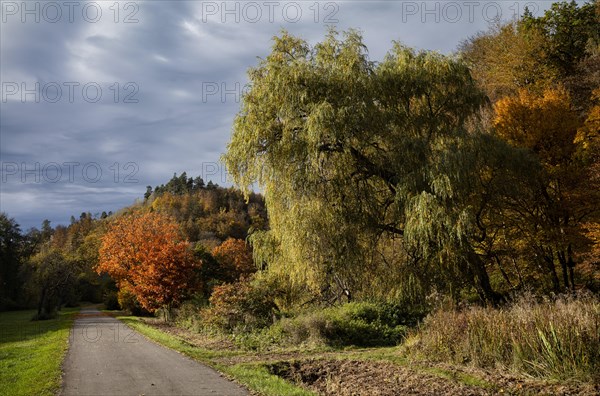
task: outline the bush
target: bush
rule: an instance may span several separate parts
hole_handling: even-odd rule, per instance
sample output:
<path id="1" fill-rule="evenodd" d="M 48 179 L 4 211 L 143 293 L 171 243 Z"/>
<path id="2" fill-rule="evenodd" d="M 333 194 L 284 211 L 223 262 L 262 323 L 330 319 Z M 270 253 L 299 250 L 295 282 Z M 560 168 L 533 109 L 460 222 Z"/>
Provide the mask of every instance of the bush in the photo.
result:
<path id="1" fill-rule="evenodd" d="M 440 310 L 431 314 L 407 344 L 408 353 L 418 357 L 426 356 L 431 359 L 461 363 L 469 362 L 481 367 L 501 366 L 544 378 L 557 378 L 563 380 L 577 378 L 584 380 L 599 379 L 600 365 L 600 301 L 594 296 L 562 296 L 552 301 L 538 302 L 530 297 L 524 297 L 511 305 L 500 309 L 476 307 L 459 310 Z"/>
<path id="2" fill-rule="evenodd" d="M 126 288 L 121 288 L 118 292 L 117 296 L 119 305 L 121 309 L 126 311 L 133 315 L 138 316 L 147 316 L 151 314 L 148 311 L 144 309 L 138 301 L 135 295 Z"/>
<path id="3" fill-rule="evenodd" d="M 208 306 L 208 302 L 202 293 L 194 294 L 191 299 L 182 303 L 179 307 L 175 309 L 174 316 L 175 323 L 177 326 L 191 330 L 195 332 L 201 332 L 203 328 L 202 320 L 199 314 L 201 310 Z"/>
<path id="4" fill-rule="evenodd" d="M 252 277 L 236 282 L 215 287 L 209 300 L 210 306 L 200 311 L 200 317 L 205 326 L 216 330 L 230 333 L 237 332 L 245 332 L 266 327 L 273 323 L 273 317 L 276 312 L 273 292 L 268 283 L 258 278 Z"/>
<path id="5" fill-rule="evenodd" d="M 410 315 L 404 315 L 396 306 L 382 303 L 378 304 L 365 302 L 352 302 L 343 305 L 306 313 L 290 319 L 283 319 L 276 325 L 280 328 L 273 331 L 281 331 L 288 342 L 295 344 L 312 343 L 338 347 L 351 345 L 360 346 L 384 346 L 397 345 L 405 336 L 408 324 L 412 323 L 413 319 Z"/>

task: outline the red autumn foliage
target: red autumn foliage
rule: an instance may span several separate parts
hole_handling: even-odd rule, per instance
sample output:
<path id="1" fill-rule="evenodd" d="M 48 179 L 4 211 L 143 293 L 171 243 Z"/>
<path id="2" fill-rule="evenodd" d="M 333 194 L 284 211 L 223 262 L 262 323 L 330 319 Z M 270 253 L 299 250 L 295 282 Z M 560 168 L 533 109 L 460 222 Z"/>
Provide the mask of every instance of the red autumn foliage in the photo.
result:
<path id="1" fill-rule="evenodd" d="M 188 248 L 188 242 L 183 238 L 176 222 L 166 215 L 153 212 L 140 214 L 136 213 L 120 217 L 112 223 L 108 232 L 104 235 L 99 253 L 99 263 L 95 269 L 99 273 L 107 273 L 115 280 L 119 288 L 129 290 L 137 299 L 144 309 L 152 312 L 161 307 L 177 304 L 190 292 L 198 287 L 197 270 L 201 263 L 194 259 Z"/>
<path id="2" fill-rule="evenodd" d="M 240 239 L 229 238 L 220 245 L 213 249 L 212 254 L 218 263 L 226 279 L 230 281 L 236 281 L 242 276 L 246 276 L 255 272 L 256 268 L 253 262 L 252 253 L 246 242 Z"/>

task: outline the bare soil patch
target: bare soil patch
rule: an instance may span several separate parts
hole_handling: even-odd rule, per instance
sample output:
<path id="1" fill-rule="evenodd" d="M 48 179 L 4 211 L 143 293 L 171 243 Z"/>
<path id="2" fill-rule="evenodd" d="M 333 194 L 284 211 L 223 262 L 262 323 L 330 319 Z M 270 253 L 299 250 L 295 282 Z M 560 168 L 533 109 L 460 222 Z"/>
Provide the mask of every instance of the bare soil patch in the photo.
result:
<path id="1" fill-rule="evenodd" d="M 303 361 L 283 362 L 270 365 L 269 370 L 274 374 L 306 387 L 322 395 L 338 395 L 342 396 L 367 395 L 426 395 L 439 394 L 483 395 L 494 394 L 489 390 L 473 387 L 433 375 L 413 370 L 390 363 L 369 361 L 341 360 L 328 360 L 311 359 Z"/>
<path id="2" fill-rule="evenodd" d="M 274 363 L 268 366 L 271 373 L 303 386 L 322 395 L 352 396 L 357 395 L 377 395 L 381 396 L 394 395 L 493 395 L 501 394 L 528 395 L 597 395 L 600 389 L 587 385 L 571 385 L 551 384 L 508 377 L 500 377 L 489 374 L 483 379 L 489 382 L 491 386 L 468 385 L 452 379 L 425 372 L 421 369 L 414 369 L 386 362 L 347 360 L 310 359 L 306 360 Z"/>

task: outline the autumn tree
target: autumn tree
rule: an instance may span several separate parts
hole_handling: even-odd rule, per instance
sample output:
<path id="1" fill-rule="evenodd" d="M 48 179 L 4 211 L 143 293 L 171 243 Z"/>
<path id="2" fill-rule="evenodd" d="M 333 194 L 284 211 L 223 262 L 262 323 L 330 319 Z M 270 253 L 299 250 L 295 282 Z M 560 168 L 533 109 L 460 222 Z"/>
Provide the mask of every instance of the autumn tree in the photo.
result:
<path id="1" fill-rule="evenodd" d="M 459 47 L 460 53 L 470 65 L 474 77 L 493 103 L 505 96 L 517 95 L 520 89 L 526 89 L 534 93 L 541 94 L 544 89 L 550 88 L 557 84 L 563 84 L 570 93 L 575 108 L 579 111 L 587 111 L 590 103 L 590 95 L 600 82 L 600 31 L 597 26 L 600 22 L 600 6 L 598 1 L 583 3 L 571 2 L 556 2 L 540 16 L 534 16 L 528 9 L 521 18 L 506 22 L 495 23 L 486 31 L 480 32 L 466 40 Z"/>
<path id="2" fill-rule="evenodd" d="M 583 156 L 583 160 L 595 165 L 600 163 L 600 85 L 593 91 L 590 100 L 591 107 L 583 124 L 578 131 L 574 142 L 581 148 Z M 594 168 L 594 176 L 600 176 L 598 173 L 596 168 Z"/>
<path id="3" fill-rule="evenodd" d="M 359 33 L 351 31 L 342 39 L 333 31 L 322 42 L 311 48 L 305 41 L 285 33 L 275 39 L 271 53 L 249 72 L 250 86 L 234 124 L 233 134 L 224 160 L 235 181 L 247 190 L 256 181 L 265 193 L 271 230 L 252 235 L 257 262 L 266 262 L 270 272 L 290 281 L 292 285 L 308 285 L 314 292 L 336 286 L 350 299 L 368 273 L 382 241 L 400 239 L 410 258 L 408 266 L 418 267 L 425 277 L 438 278 L 437 287 L 452 289 L 473 287 L 484 301 L 495 302 L 500 298 L 491 284 L 485 257 L 477 250 L 476 242 L 492 234 L 478 227 L 479 215 L 496 201 L 487 196 L 501 190 L 496 184 L 511 179 L 500 175 L 513 172 L 509 167 L 522 163 L 511 158 L 520 154 L 497 139 L 470 128 L 486 99 L 473 80 L 466 64 L 461 60 L 430 52 L 416 52 L 397 43 L 380 64 L 372 63 Z M 484 185 L 473 182 L 474 174 L 483 177 Z"/>
<path id="4" fill-rule="evenodd" d="M 551 279 L 554 291 L 575 287 L 574 270 L 576 263 L 574 254 L 589 242 L 583 235 L 581 225 L 591 215 L 598 210 L 598 186 L 590 176 L 590 166 L 577 157 L 584 145 L 590 143 L 589 137 L 583 137 L 583 131 L 579 132 L 580 138 L 576 140 L 580 123 L 572 107 L 569 95 L 563 88 L 546 89 L 543 94 L 537 95 L 522 89 L 518 96 L 502 98 L 496 105 L 494 125 L 497 133 L 513 145 L 528 149 L 540 159 L 545 171 L 531 186 L 533 190 L 532 200 L 523 204 L 521 210 L 524 233 L 529 240 L 529 246 L 535 250 L 535 257 L 542 257 Z M 562 271 L 562 287 L 555 267 L 558 263 Z"/>
<path id="5" fill-rule="evenodd" d="M 527 29 L 518 19 L 508 22 L 497 22 L 486 31 L 480 32 L 461 43 L 459 47 L 461 55 L 468 63 L 472 71 L 473 76 L 489 97 L 494 102 L 505 96 L 516 94 L 519 89 L 538 91 L 554 81 L 556 74 L 555 70 L 544 62 L 545 57 L 542 47 L 544 36 L 539 30 Z"/>
<path id="6" fill-rule="evenodd" d="M 588 164 L 588 171 L 585 185 L 588 190 L 588 196 L 595 198 L 596 202 L 600 201 L 600 88 L 593 92 L 592 101 L 592 106 L 584 123 L 577 133 L 576 142 L 580 150 L 577 154 L 580 159 Z M 596 290 L 600 289 L 600 209 L 597 204 L 594 209 L 587 218 L 583 226 L 585 236 L 590 240 L 589 251 L 582 253 L 582 271 L 595 285 Z"/>
<path id="7" fill-rule="evenodd" d="M 178 303 L 197 287 L 196 271 L 201 263 L 194 260 L 189 250 L 187 241 L 183 239 L 177 224 L 173 219 L 163 214 L 148 212 L 146 213 L 134 213 L 117 218 L 110 226 L 103 238 L 99 253 L 99 263 L 95 270 L 99 273 L 107 273 L 116 281 L 119 288 L 129 290 L 146 310 L 153 312 L 160 307 L 170 307 Z"/>
<path id="8" fill-rule="evenodd" d="M 591 93 L 600 86 L 600 22 L 600 2 L 594 0 L 586 2 L 566 1 L 553 3 L 541 16 L 535 17 L 529 13 L 524 16 L 522 22 L 528 32 L 541 35 L 540 52 L 544 55 L 539 60 L 553 70 L 559 82 L 565 85 L 571 96 L 575 109 L 583 115 L 589 108 Z"/>
<path id="9" fill-rule="evenodd" d="M 593 175 L 597 162 L 594 158 L 592 143 L 599 128 L 593 121 L 594 104 L 592 91 L 600 86 L 599 52 L 600 46 L 600 32 L 597 27 L 600 20 L 600 5 L 597 1 L 580 4 L 572 1 L 555 3 L 541 16 L 534 16 L 528 11 L 518 20 L 498 24 L 466 41 L 460 48 L 462 56 L 469 62 L 479 86 L 483 87 L 495 106 L 490 123 L 501 137 L 516 147 L 524 148 L 537 157 L 543 166 L 543 172 L 531 180 L 529 191 L 522 193 L 529 199 L 516 199 L 511 206 L 512 211 L 503 211 L 502 216 L 516 224 L 521 220 L 516 232 L 510 231 L 507 236 L 513 242 L 504 250 L 513 252 L 512 261 L 520 279 L 536 282 L 538 269 L 542 267 L 551 281 L 550 289 L 557 291 L 575 287 L 577 257 L 589 248 L 591 238 L 582 227 L 583 223 L 593 225 L 598 209 L 598 184 Z M 523 263 L 527 270 L 521 271 L 517 262 Z M 556 265 L 562 272 L 562 276 L 555 270 Z M 583 127 L 580 123 L 587 119 Z"/>
<path id="10" fill-rule="evenodd" d="M 574 141 L 578 130 L 579 124 L 576 114 L 572 110 L 569 95 L 564 89 L 546 89 L 542 95 L 537 95 L 523 89 L 519 91 L 517 96 L 509 96 L 502 99 L 495 105 L 495 118 L 494 125 L 498 134 L 511 143 L 520 147 L 526 147 L 538 155 L 542 162 L 552 169 L 567 166 L 576 148 Z"/>
<path id="11" fill-rule="evenodd" d="M 581 271 L 585 277 L 587 277 L 589 282 L 595 286 L 595 290 L 600 289 L 600 221 L 593 222 L 590 222 L 583 225 L 586 237 L 591 241 L 590 249 L 582 255 L 583 261 Z"/>
<path id="12" fill-rule="evenodd" d="M 238 280 L 240 277 L 250 275 L 256 271 L 256 267 L 253 262 L 252 253 L 249 247 L 244 240 L 229 238 L 219 246 L 214 248 L 212 252 L 212 255 L 216 260 L 223 275 L 224 280 L 231 282 Z"/>

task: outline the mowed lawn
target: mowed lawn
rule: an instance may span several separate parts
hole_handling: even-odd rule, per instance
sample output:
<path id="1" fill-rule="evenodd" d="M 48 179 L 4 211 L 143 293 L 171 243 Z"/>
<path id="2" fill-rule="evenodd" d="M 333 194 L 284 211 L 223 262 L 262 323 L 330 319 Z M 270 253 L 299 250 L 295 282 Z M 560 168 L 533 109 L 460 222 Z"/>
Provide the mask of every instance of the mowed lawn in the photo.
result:
<path id="1" fill-rule="evenodd" d="M 35 311 L 31 310 L 8 312 L 0 312 L 0 395 L 54 395 L 60 386 L 61 370 L 61 364 L 67 350 L 71 325 L 79 308 L 63 309 L 58 318 L 44 321 L 32 321 Z"/>

